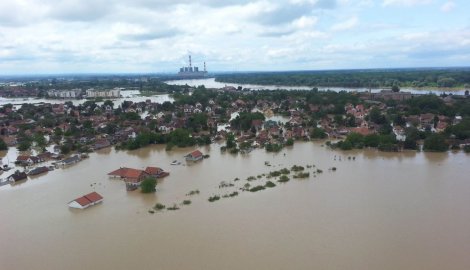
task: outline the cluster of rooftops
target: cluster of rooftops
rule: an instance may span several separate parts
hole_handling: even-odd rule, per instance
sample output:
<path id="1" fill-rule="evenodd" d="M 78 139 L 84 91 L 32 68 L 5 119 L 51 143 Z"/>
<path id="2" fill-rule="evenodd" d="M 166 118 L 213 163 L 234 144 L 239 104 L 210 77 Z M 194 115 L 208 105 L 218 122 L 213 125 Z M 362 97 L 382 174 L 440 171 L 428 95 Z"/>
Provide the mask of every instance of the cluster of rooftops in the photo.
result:
<path id="1" fill-rule="evenodd" d="M 142 170 L 126 167 L 122 167 L 113 171 L 107 174 L 109 177 L 116 178 L 123 180 L 126 184 L 126 190 L 134 190 L 138 188 L 144 179 L 149 177 L 154 178 L 162 178 L 168 176 L 169 172 L 164 171 L 162 168 L 149 166 Z M 68 206 L 72 208 L 84 209 L 99 203 L 103 201 L 103 197 L 96 192 L 91 192 L 68 203 Z M 187 161 L 197 161 L 205 158 L 201 151 L 196 150 L 184 156 Z"/>

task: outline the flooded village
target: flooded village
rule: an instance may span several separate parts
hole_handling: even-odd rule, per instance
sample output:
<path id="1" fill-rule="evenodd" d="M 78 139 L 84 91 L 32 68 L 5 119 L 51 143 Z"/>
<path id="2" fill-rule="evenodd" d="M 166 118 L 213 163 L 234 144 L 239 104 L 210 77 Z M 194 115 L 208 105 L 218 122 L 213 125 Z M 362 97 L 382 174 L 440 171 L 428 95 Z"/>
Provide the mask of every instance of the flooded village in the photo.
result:
<path id="1" fill-rule="evenodd" d="M 79 101 L 46 96 L 43 103 L 7 104 L 0 106 L 2 165 L 0 193 L 0 242 L 2 246 L 0 261 L 5 269 L 71 269 L 96 268 L 128 269 L 132 267 L 166 269 L 288 269 L 295 260 L 297 269 L 307 269 L 314 264 L 322 269 L 396 269 L 405 264 L 416 269 L 466 269 L 470 264 L 466 255 L 470 250 L 469 215 L 470 191 L 468 160 L 470 148 L 469 99 L 466 95 L 423 95 L 387 90 L 378 93 L 317 91 L 252 91 L 229 86 L 216 89 L 183 85 L 157 95 L 120 98 L 125 89 L 94 90 L 104 92 Z M 157 191 L 143 192 L 147 180 Z M 45 254 L 57 254 L 51 260 L 43 260 Z M 80 263 L 74 263 L 75 254 L 80 254 Z M 82 95 L 93 93 L 83 88 Z"/>

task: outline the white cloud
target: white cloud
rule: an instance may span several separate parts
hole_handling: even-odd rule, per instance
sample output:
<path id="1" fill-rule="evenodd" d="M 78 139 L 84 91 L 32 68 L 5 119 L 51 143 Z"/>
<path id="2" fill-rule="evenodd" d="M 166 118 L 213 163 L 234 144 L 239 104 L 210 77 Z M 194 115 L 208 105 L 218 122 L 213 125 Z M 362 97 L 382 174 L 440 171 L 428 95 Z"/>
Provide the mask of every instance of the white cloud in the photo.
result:
<path id="1" fill-rule="evenodd" d="M 453 65 L 463 65 L 462 59 L 468 59 L 470 43 L 469 30 L 456 30 L 456 21 L 445 25 L 455 17 L 448 13 L 441 13 L 438 8 L 444 3 L 458 3 L 450 0 L 433 0 L 435 14 L 426 14 L 420 6 L 413 9 L 413 5 L 431 3 L 430 1 L 366 0 L 231 0 L 224 1 L 208 0 L 97 0 L 92 2 L 75 0 L 13 0 L 0 2 L 0 73 L 53 72 L 149 72 L 174 71 L 186 61 L 188 52 L 192 53 L 195 64 L 201 65 L 202 61 L 206 61 L 210 70 L 242 70 L 367 67 L 381 66 L 385 64 L 397 66 L 410 65 L 406 61 L 408 54 L 423 61 L 423 54 L 416 53 L 418 49 L 429 55 L 436 51 L 435 62 L 428 64 L 435 66 L 447 63 L 452 55 Z M 439 33 L 434 25 L 406 27 L 396 14 L 392 14 L 384 6 L 409 6 L 415 21 L 422 22 L 439 13 Z M 464 10 L 470 5 L 458 1 L 459 9 Z M 354 35 L 345 32 L 355 28 Z M 451 39 L 453 44 L 444 44 Z"/>
<path id="2" fill-rule="evenodd" d="M 431 0 L 383 0 L 383 5 L 386 6 L 396 5 L 399 6 L 412 6 L 424 4 L 428 4 L 432 2 Z"/>
<path id="3" fill-rule="evenodd" d="M 451 1 L 449 1 L 445 3 L 441 6 L 441 10 L 444 12 L 449 12 L 453 10 L 456 6 L 455 2 Z"/>
<path id="4" fill-rule="evenodd" d="M 358 25 L 359 21 L 359 19 L 355 16 L 345 21 L 335 24 L 331 27 L 331 30 L 336 31 L 343 31 L 352 29 Z"/>

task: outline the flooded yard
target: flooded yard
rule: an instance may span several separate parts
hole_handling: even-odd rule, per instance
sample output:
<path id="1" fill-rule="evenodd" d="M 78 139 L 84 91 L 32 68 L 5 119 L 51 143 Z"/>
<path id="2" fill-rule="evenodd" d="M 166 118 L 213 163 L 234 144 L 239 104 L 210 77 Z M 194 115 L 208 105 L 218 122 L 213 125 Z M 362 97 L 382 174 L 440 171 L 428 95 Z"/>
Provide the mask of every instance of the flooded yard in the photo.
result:
<path id="1" fill-rule="evenodd" d="M 299 143 L 276 154 L 256 150 L 247 155 L 233 155 L 221 152 L 219 144 L 198 148 L 211 158 L 192 164 L 186 164 L 183 157 L 195 148 L 166 151 L 164 146 L 153 146 L 133 151 L 118 151 L 108 148 L 91 154 L 89 158 L 67 168 L 55 170 L 19 183 L 0 187 L 0 262 L 2 270 L 19 269 L 291 269 L 470 269 L 470 185 L 468 161 L 469 156 L 462 153 L 382 153 L 370 150 L 342 152 L 329 150 L 317 143 Z M 124 166 L 139 169 L 149 166 L 156 166 L 170 172 L 169 176 L 158 181 L 156 194 L 143 194 L 138 191 L 127 192 L 122 181 L 108 178 L 107 173 Z M 294 165 L 316 165 L 305 170 L 311 173 L 309 178 L 300 180 L 291 178 L 288 183 L 276 183 L 276 187 L 256 192 L 243 192 L 237 189 L 247 183 L 247 178 L 283 168 L 290 168 Z M 67 202 L 94 190 L 104 196 L 104 202 L 84 210 L 68 209 Z M 156 203 L 168 205 L 179 204 L 180 210 L 148 213 Z M 209 202 L 209 197 L 236 191 L 240 192 L 238 196 Z M 221 181 L 233 183 L 233 187 L 219 188 Z M 267 179 L 263 178 L 249 182 L 253 185 L 265 183 Z M 186 196 L 191 190 L 200 190 L 199 194 Z M 316 168 L 324 170 L 322 174 L 313 174 Z M 181 165 L 169 165 L 175 160 L 182 161 Z M 190 199 L 192 204 L 181 205 L 183 201 Z M 336 171 L 327 170 L 336 166 Z"/>

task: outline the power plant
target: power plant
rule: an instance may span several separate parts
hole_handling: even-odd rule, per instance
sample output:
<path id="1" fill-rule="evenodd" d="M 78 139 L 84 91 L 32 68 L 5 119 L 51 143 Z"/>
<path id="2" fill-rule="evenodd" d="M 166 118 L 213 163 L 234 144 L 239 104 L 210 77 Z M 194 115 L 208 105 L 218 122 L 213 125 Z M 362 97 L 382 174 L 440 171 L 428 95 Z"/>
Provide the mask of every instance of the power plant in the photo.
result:
<path id="1" fill-rule="evenodd" d="M 183 78 L 206 78 L 208 73 L 206 69 L 206 64 L 204 61 L 204 70 L 202 71 L 199 70 L 199 67 L 195 66 L 193 68 L 192 64 L 191 55 L 189 55 L 189 66 L 183 67 L 181 67 L 179 72 L 178 73 L 178 77 Z"/>

